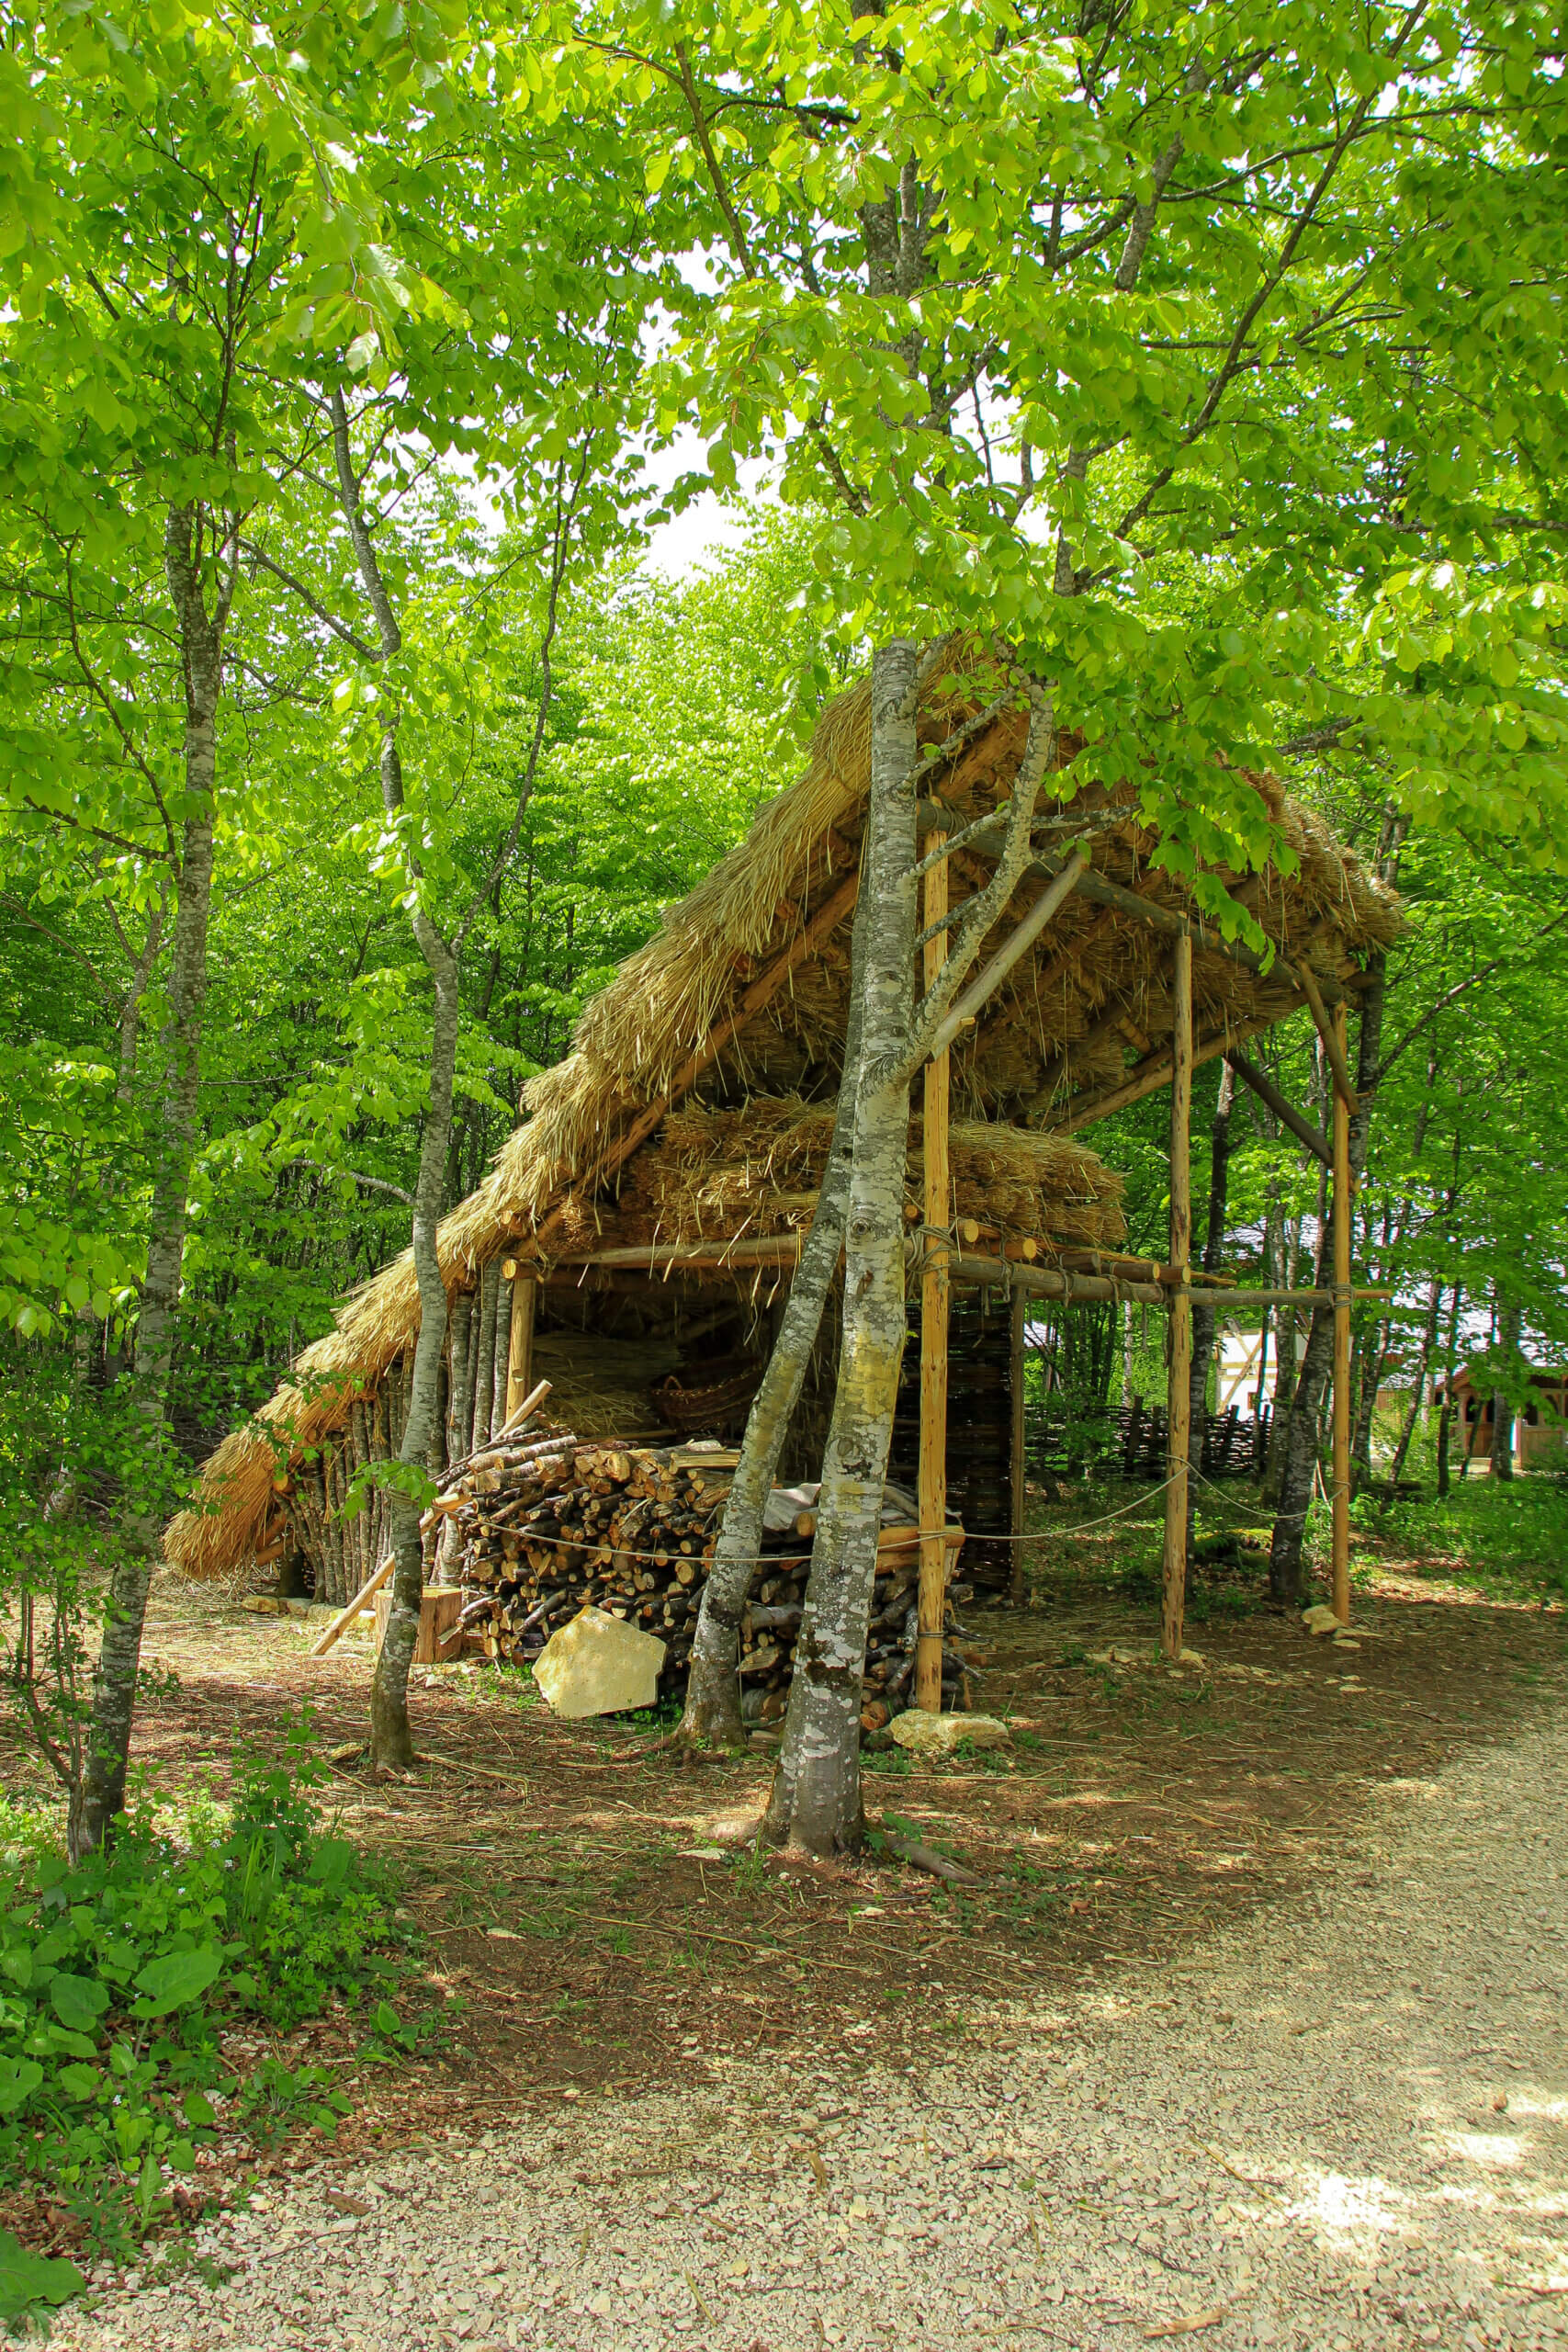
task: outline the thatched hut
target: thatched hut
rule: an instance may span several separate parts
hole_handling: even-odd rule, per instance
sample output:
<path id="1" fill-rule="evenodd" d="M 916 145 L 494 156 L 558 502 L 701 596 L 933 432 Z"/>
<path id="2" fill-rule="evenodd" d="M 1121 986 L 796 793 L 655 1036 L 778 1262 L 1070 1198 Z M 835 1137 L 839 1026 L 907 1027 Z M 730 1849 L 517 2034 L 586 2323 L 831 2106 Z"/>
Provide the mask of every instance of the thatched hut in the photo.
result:
<path id="1" fill-rule="evenodd" d="M 808 1221 L 830 1131 L 845 1030 L 850 935 L 869 776 L 870 693 L 863 684 L 837 699 L 818 724 L 807 769 L 582 1012 L 570 1056 L 528 1085 L 524 1120 L 477 1191 L 445 1219 L 439 1243 L 452 1306 L 444 1433 L 454 1453 L 497 1429 L 534 1373 L 555 1382 L 553 1408 L 585 1434 L 737 1426 Z M 1337 1000 L 1397 923 L 1391 897 L 1270 776 L 1236 775 L 1235 793 L 1269 818 L 1279 850 L 1264 874 L 1219 876 L 1279 951 L 1270 967 L 1202 926 L 1183 884 L 1161 869 L 1131 787 L 1041 802 L 1034 862 L 998 929 L 998 940 L 1025 919 L 1075 837 L 1091 849 L 1091 864 L 951 1054 L 952 1128 L 944 1194 L 962 1310 L 954 1323 L 949 1399 L 970 1482 L 951 1498 L 974 1528 L 1004 1527 L 1018 1489 L 1017 1405 L 1007 1380 L 1007 1309 L 987 1300 L 991 1273 L 1026 1268 L 1036 1290 L 1160 1278 L 1122 1257 L 1121 1185 L 1074 1131 L 1170 1080 L 1174 938 L 1190 938 L 1195 1058 L 1204 1060 L 1311 1001 Z M 355 1462 L 397 1449 L 419 1306 L 411 1254 L 405 1253 L 344 1303 L 333 1331 L 302 1352 L 292 1380 L 206 1464 L 199 1503 L 169 1529 L 167 1556 L 192 1576 L 220 1574 L 254 1557 L 297 1554 L 326 1599 L 349 1593 L 382 1547 L 375 1511 L 344 1525 L 337 1511 Z M 1023 718 L 1007 711 L 971 729 L 978 705 L 948 688 L 921 718 L 932 758 L 920 808 L 923 830 L 968 836 L 945 866 L 953 908 L 986 881 L 996 845 L 984 822 L 1007 798 L 1022 745 Z M 830 1377 L 831 1334 L 818 1382 L 803 1400 L 788 1469 L 810 1476 Z M 918 1116 L 910 1132 L 910 1234 L 931 1224 Z"/>

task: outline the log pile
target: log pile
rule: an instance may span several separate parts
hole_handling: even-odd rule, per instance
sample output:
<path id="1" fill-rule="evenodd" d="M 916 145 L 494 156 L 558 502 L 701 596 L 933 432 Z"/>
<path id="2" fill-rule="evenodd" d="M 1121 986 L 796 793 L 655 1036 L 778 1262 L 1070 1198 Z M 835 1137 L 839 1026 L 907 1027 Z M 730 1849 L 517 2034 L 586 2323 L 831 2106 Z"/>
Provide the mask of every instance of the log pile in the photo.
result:
<path id="1" fill-rule="evenodd" d="M 553 1632 L 591 1603 L 666 1643 L 661 1696 L 682 1689 L 701 1602 L 730 1483 L 731 1461 L 707 1462 L 682 1450 L 621 1445 L 559 1431 L 476 1454 L 454 1477 L 426 1520 L 443 1581 L 460 1581 L 465 1595 L 459 1623 L 487 1657 L 517 1665 L 536 1657 Z M 814 1518 L 802 1510 L 780 1532 L 765 1534 L 743 1625 L 740 1668 L 743 1719 L 763 1724 L 783 1719 L 803 1601 Z M 907 1701 L 912 1674 L 919 1557 L 915 1531 L 884 1531 L 873 1606 L 863 1694 L 868 1728 L 884 1722 Z"/>

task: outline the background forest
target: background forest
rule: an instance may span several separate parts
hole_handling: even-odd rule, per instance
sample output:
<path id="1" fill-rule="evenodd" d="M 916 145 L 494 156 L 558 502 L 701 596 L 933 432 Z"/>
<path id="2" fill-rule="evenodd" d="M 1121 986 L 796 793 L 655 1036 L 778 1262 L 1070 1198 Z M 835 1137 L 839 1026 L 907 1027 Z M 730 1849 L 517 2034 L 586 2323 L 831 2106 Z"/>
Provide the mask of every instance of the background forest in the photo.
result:
<path id="1" fill-rule="evenodd" d="M 376 809 L 374 769 L 333 700 L 341 672 L 333 643 L 270 594 L 261 567 L 252 628 L 288 657 L 288 689 L 240 703 L 228 718 L 248 801 L 270 816 L 215 890 L 199 1125 L 174 1411 L 182 1453 L 194 1464 L 330 1322 L 334 1301 L 405 1246 L 427 1083 L 429 991 L 417 948 L 364 843 Z M 769 513 L 736 545 L 696 556 L 678 579 L 630 550 L 597 569 L 565 603 L 543 759 L 513 856 L 491 884 L 463 976 L 457 1093 L 443 1206 L 470 1192 L 517 1117 L 522 1082 L 567 1050 L 576 1009 L 745 831 L 758 805 L 791 779 L 822 685 L 803 704 L 799 679 L 843 675 L 807 616 L 813 520 Z M 1391 958 L 1384 1069 L 1357 1237 L 1358 1278 L 1396 1288 L 1390 1313 L 1359 1309 L 1358 1355 L 1393 1382 L 1472 1359 L 1488 1382 L 1519 1374 L 1495 1327 L 1496 1300 L 1521 1310 L 1522 1357 L 1548 1361 L 1568 1345 L 1562 1268 L 1568 1247 L 1568 1124 L 1555 1042 L 1568 961 L 1556 876 L 1416 824 L 1403 838 L 1398 878 L 1410 926 Z M 62 1459 L 72 1403 L 113 1383 L 142 1260 L 139 1224 L 152 1192 L 140 1111 L 161 1093 L 164 925 L 100 846 L 40 831 L 5 842 L 6 1278 L 17 1400 L 47 1416 Z M 462 481 L 423 488 L 401 558 L 420 569 L 462 718 L 444 749 L 462 795 L 453 858 L 476 877 L 489 871 L 539 701 L 530 612 L 514 571 L 482 612 L 462 610 L 479 533 Z M 1243 1091 L 1234 1109 L 1224 1262 L 1282 1284 L 1309 1270 L 1318 1205 L 1314 1178 L 1272 1114 Z M 1165 1106 L 1154 1097 L 1097 1129 L 1096 1148 L 1128 1178 L 1129 1247 L 1160 1253 L 1168 1193 Z M 1375 761 L 1314 754 L 1292 763 L 1292 788 L 1365 855 L 1375 852 L 1388 797 Z M 1122 1394 L 1125 1335 L 1081 1310 L 1065 1322 L 1064 1375 L 1086 1438 Z M 1306 1016 L 1252 1049 L 1289 1097 L 1321 1121 L 1325 1078 Z M 1199 1073 L 1193 1128 L 1200 1222 L 1220 1079 L 1216 1064 Z M 1162 1387 L 1157 1333 L 1133 1331 L 1134 1380 L 1151 1396 Z"/>

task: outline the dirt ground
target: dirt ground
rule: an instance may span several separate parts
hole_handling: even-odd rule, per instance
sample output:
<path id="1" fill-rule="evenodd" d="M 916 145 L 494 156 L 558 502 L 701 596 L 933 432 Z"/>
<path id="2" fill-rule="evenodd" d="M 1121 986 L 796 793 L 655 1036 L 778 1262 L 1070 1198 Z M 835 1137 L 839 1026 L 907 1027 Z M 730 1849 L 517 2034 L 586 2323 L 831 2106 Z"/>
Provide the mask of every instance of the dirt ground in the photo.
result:
<path id="1" fill-rule="evenodd" d="M 772 1759 L 682 1763 L 649 1725 L 561 1724 L 538 1702 L 530 1679 L 478 1664 L 420 1675 L 412 1697 L 422 1768 L 412 1781 L 372 1779 L 358 1758 L 333 1767 L 342 1828 L 394 1865 L 425 1957 L 400 2006 L 432 2023 L 429 2053 L 396 2070 L 355 2061 L 362 2029 L 338 2015 L 289 2040 L 278 2055 L 333 2063 L 355 2103 L 344 2151 L 591 2090 L 690 2086 L 733 2059 L 776 2053 L 781 2071 L 827 2041 L 887 2068 L 929 2060 L 934 2038 L 963 2031 L 966 2005 L 1097 1979 L 1149 1958 L 1178 1960 L 1195 1938 L 1299 1888 L 1356 1826 L 1373 1788 L 1427 1781 L 1466 1747 L 1496 1738 L 1568 1681 L 1568 1613 L 1490 1600 L 1364 1550 L 1356 1566 L 1355 1649 L 1316 1639 L 1264 1603 L 1262 1555 L 1247 1548 L 1194 1573 L 1188 1637 L 1199 1659 L 1177 1671 L 1152 1664 L 1155 1505 L 1114 1490 L 1096 1502 L 1123 1516 L 1088 1535 L 1048 1539 L 1029 1608 L 965 1607 L 975 1706 L 1011 1720 L 1013 1747 L 929 1766 L 896 1753 L 867 1758 L 867 1814 L 953 1858 L 981 1883 L 957 1888 L 874 1854 L 853 1869 L 817 1870 L 722 1845 L 726 1831 L 762 1804 Z M 235 1597 L 161 1577 L 153 1594 L 138 1751 L 172 1783 L 222 1770 L 236 1736 L 265 1739 L 308 1702 L 328 1752 L 365 1739 L 371 1653 L 362 1639 L 317 1662 L 305 1654 L 318 1628 L 245 1612 Z M 1043 1524 L 1084 1519 L 1082 1499 L 1042 1512 Z M 36 1770 L 13 1753 L 7 1781 L 31 1785 Z"/>

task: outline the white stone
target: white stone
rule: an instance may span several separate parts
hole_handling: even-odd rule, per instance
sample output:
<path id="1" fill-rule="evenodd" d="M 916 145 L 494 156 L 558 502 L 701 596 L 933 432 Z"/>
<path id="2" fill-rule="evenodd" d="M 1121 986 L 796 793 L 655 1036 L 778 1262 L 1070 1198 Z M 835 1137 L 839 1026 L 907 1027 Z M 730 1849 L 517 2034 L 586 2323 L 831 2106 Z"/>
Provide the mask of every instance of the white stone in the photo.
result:
<path id="1" fill-rule="evenodd" d="M 1332 1609 L 1325 1604 L 1317 1603 L 1302 1611 L 1302 1623 L 1315 1636 L 1332 1636 L 1340 1631 L 1339 1621 Z"/>
<path id="2" fill-rule="evenodd" d="M 534 1666 L 535 1679 L 554 1713 L 566 1719 L 577 1719 L 652 1706 L 658 1698 L 658 1679 L 666 1654 L 665 1643 L 591 1605 L 552 1635 Z"/>
<path id="3" fill-rule="evenodd" d="M 909 1751 L 923 1754 L 951 1754 L 964 1742 L 984 1749 L 1010 1746 L 1010 1734 L 1007 1725 L 996 1718 L 972 1713 L 936 1714 L 920 1709 L 910 1709 L 894 1718 L 890 1728 L 894 1742 Z"/>

